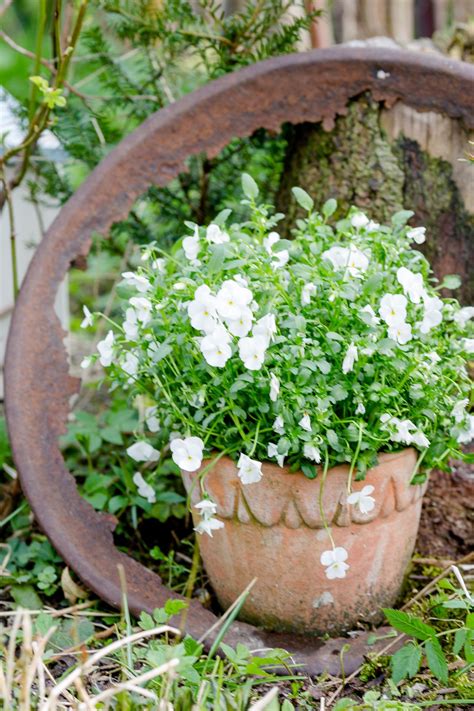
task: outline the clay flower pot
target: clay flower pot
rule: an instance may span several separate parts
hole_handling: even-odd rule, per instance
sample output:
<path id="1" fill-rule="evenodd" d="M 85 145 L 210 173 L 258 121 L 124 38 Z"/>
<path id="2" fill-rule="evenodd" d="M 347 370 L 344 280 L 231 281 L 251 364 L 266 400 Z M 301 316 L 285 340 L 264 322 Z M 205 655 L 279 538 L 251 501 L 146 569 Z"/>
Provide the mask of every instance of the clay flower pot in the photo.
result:
<path id="1" fill-rule="evenodd" d="M 310 480 L 301 473 L 290 473 L 288 469 L 269 463 L 262 465 L 263 477 L 258 483 L 243 485 L 237 475 L 237 467 L 228 457 L 221 458 L 205 477 L 205 488 L 217 505 L 217 515 L 226 525 L 213 533 L 213 538 L 203 534 L 199 540 L 204 565 L 221 606 L 226 609 L 253 579 L 257 580 L 241 612 L 240 618 L 271 630 L 305 633 L 336 633 L 353 629 L 357 621 L 379 622 L 381 607 L 393 605 L 400 591 L 405 571 L 413 551 L 418 528 L 422 499 L 426 485 L 410 485 L 417 455 L 412 448 L 396 453 L 382 454 L 376 467 L 369 471 L 365 480 L 353 483 L 353 492 L 370 483 L 374 486 L 375 509 L 363 515 L 357 507 L 347 504 L 346 488 L 349 468 L 343 464 L 328 471 L 323 497 L 324 512 L 336 545 L 347 549 L 350 567 L 344 579 L 329 580 L 320 561 L 322 552 L 332 547 L 322 521 L 318 505 L 319 479 Z M 202 496 L 199 485 L 191 486 L 199 472 L 183 473 L 184 483 L 194 506 Z M 195 524 L 199 522 L 199 513 L 193 508 Z"/>

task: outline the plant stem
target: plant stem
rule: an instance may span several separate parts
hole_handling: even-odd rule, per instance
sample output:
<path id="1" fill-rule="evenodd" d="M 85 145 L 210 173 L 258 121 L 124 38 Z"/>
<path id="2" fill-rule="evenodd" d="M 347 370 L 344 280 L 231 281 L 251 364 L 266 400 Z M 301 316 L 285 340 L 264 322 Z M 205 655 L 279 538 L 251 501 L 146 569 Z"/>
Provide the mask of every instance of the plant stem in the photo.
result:
<path id="1" fill-rule="evenodd" d="M 13 296 L 15 302 L 16 300 L 19 289 L 19 283 L 17 257 L 17 248 L 15 224 L 13 202 L 11 192 L 5 172 L 5 168 L 0 164 L 0 178 L 2 182 L 7 205 L 10 228 L 11 263 L 11 268 L 13 287 Z"/>

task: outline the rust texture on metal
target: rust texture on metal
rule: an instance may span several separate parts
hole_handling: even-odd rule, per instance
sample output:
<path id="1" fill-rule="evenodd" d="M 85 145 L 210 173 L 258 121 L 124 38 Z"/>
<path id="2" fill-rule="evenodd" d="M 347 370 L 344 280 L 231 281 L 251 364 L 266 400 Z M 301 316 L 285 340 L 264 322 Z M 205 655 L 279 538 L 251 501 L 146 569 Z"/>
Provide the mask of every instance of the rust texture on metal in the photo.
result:
<path id="1" fill-rule="evenodd" d="M 89 251 L 91 231 L 106 235 L 112 223 L 125 217 L 138 196 L 152 184 L 164 186 L 186 168 L 185 161 L 191 155 L 203 152 L 214 157 L 234 138 L 248 136 L 258 128 L 279 130 L 283 122 L 323 122 L 329 127 L 351 98 L 369 90 L 376 99 L 390 105 L 399 100 L 420 111 L 435 111 L 463 121 L 469 127 L 474 127 L 474 67 L 430 55 L 395 50 L 335 48 L 268 60 L 215 81 L 151 116 L 98 166 L 61 211 L 36 252 L 24 282 L 12 321 L 5 367 L 7 420 L 14 456 L 24 490 L 38 522 L 67 563 L 91 589 L 114 607 L 120 607 L 121 595 L 117 565 L 123 565 L 127 581 L 129 605 L 134 614 L 161 606 L 173 594 L 164 586 L 158 576 L 114 547 L 113 524 L 79 496 L 73 476 L 67 471 L 58 444 L 58 436 L 64 432 L 71 396 L 78 391 L 79 382 L 69 375 L 67 357 L 63 342 L 64 334 L 54 313 L 55 294 L 72 261 Z M 331 642 L 331 650 L 320 642 L 266 633 L 244 623 L 235 622 L 226 637 L 230 645 L 242 640 L 251 647 L 283 646 L 295 653 L 295 658 L 314 674 L 333 661 L 330 671 L 338 673 L 338 641 Z M 187 620 L 187 631 L 198 638 L 216 622 L 216 617 L 193 600 Z M 346 672 L 360 661 L 363 639 L 345 659 Z"/>

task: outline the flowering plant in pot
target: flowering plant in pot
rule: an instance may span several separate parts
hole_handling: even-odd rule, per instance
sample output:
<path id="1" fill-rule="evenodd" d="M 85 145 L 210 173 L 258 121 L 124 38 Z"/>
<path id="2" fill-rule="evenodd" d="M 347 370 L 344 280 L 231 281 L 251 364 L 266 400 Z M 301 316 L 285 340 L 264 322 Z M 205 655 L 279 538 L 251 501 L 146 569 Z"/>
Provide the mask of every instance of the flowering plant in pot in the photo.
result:
<path id="1" fill-rule="evenodd" d="M 432 467 L 444 467 L 474 435 L 474 416 L 468 413 L 471 385 L 466 366 L 474 345 L 471 320 L 474 310 L 440 294 L 440 288 L 456 288 L 457 277 L 446 277 L 442 284 L 435 279 L 424 256 L 412 246 L 425 241 L 424 227 L 408 228 L 409 210 L 396 213 L 389 226 L 376 224 L 356 208 L 334 224 L 335 200 L 328 200 L 318 213 L 309 194 L 296 187 L 292 193 L 307 216 L 296 221 L 291 240 L 282 239 L 276 230 L 283 216 L 258 200 L 258 186 L 249 175 L 242 178 L 248 221 L 234 224 L 230 210 L 223 210 L 207 227 L 186 223 L 186 233 L 167 254 L 154 243 L 145 248 L 136 271 L 123 273 L 124 322 L 115 323 L 86 365 L 98 357 L 111 379 L 139 399 L 143 421 L 136 441 L 126 452 L 138 465 L 134 480 L 142 496 L 153 503 L 156 461 L 169 453 L 182 472 L 206 569 L 222 606 L 229 605 L 254 576 L 258 579 L 243 609 L 243 617 L 273 629 L 322 632 L 350 629 L 358 618 L 375 620 L 380 606 L 393 604 L 414 546 L 426 475 Z M 93 316 L 86 311 L 83 326 L 91 325 Z"/>

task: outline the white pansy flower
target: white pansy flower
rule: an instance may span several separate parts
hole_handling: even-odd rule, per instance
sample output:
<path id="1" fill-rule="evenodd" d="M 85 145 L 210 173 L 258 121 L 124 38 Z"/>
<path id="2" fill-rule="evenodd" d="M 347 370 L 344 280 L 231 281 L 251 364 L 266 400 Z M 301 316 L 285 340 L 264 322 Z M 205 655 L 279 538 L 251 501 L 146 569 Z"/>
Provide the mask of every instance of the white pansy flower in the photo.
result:
<path id="1" fill-rule="evenodd" d="M 138 320 L 136 310 L 130 307 L 126 309 L 126 318 L 123 323 L 123 327 L 125 334 L 129 340 L 136 340 L 138 336 Z"/>
<path id="2" fill-rule="evenodd" d="M 232 354 L 231 348 L 229 344 L 230 338 L 229 334 L 224 326 L 218 324 L 212 332 L 200 340 L 200 349 L 207 363 L 212 366 L 219 367 L 224 367 Z"/>
<path id="3" fill-rule="evenodd" d="M 407 313 L 406 309 L 407 305 L 407 300 L 405 296 L 400 294 L 393 294 L 387 293 L 382 298 L 380 303 L 379 312 L 380 315 L 387 325 L 396 325 L 405 321 Z"/>
<path id="4" fill-rule="evenodd" d="M 474 339 L 472 338 L 464 338 L 463 341 L 463 348 L 465 352 L 469 354 L 473 354 L 474 352 Z"/>
<path id="5" fill-rule="evenodd" d="M 166 260 L 163 258 L 156 258 L 151 264 L 152 269 L 156 270 L 157 272 L 162 273 L 165 271 Z"/>
<path id="6" fill-rule="evenodd" d="M 467 427 L 461 432 L 457 438 L 458 443 L 463 444 L 469 444 L 474 438 L 474 415 L 470 414 L 467 417 Z"/>
<path id="7" fill-rule="evenodd" d="M 128 447 L 126 451 L 129 456 L 136 461 L 141 462 L 153 462 L 158 460 L 160 456 L 160 452 L 154 448 L 147 442 L 142 440 L 136 442 L 132 445 Z"/>
<path id="8" fill-rule="evenodd" d="M 197 225 L 194 233 L 192 236 L 188 236 L 183 239 L 182 244 L 183 250 L 187 259 L 195 266 L 199 266 L 200 264 L 198 257 L 200 246 L 199 233 Z"/>
<path id="9" fill-rule="evenodd" d="M 311 427 L 311 421 L 310 417 L 308 413 L 304 413 L 303 417 L 301 419 L 298 423 L 300 427 L 306 431 L 311 432 L 312 428 Z"/>
<path id="10" fill-rule="evenodd" d="M 283 416 L 279 415 L 275 418 L 273 425 L 272 424 L 272 429 L 279 434 L 282 435 L 285 433 Z"/>
<path id="11" fill-rule="evenodd" d="M 356 278 L 362 278 L 363 274 L 367 269 L 369 265 L 369 258 L 361 251 L 353 245 L 348 248 L 336 245 L 327 250 L 322 253 L 321 257 L 331 262 L 335 269 L 345 269 L 345 277 L 350 276 Z"/>
<path id="12" fill-rule="evenodd" d="M 316 446 L 310 443 L 304 443 L 303 453 L 305 458 L 318 464 L 321 462 L 321 454 L 320 449 Z"/>
<path id="13" fill-rule="evenodd" d="M 362 312 L 368 314 L 370 325 L 373 326 L 377 325 L 380 321 L 379 317 L 376 315 L 371 305 L 365 305 L 367 306 L 363 307 Z"/>
<path id="14" fill-rule="evenodd" d="M 262 464 L 256 460 L 251 459 L 250 457 L 242 453 L 241 453 L 237 464 L 238 468 L 238 475 L 241 481 L 244 485 L 256 483 L 262 478 Z"/>
<path id="15" fill-rule="evenodd" d="M 216 518 L 203 518 L 197 525 L 194 529 L 196 533 L 201 535 L 205 533 L 212 538 L 214 533 L 212 532 L 220 529 L 224 527 L 224 523 Z"/>
<path id="16" fill-rule="evenodd" d="M 396 341 L 401 345 L 408 343 L 412 338 L 412 330 L 411 325 L 405 322 L 400 322 L 390 325 L 388 328 L 388 335 L 392 340 Z"/>
<path id="17" fill-rule="evenodd" d="M 269 458 L 276 458 L 277 462 L 281 468 L 284 466 L 285 455 L 278 452 L 278 445 L 274 443 L 268 443 L 267 454 Z"/>
<path id="18" fill-rule="evenodd" d="M 139 321 L 145 326 L 151 319 L 152 303 L 145 297 L 132 297 L 129 302 L 131 306 L 135 311 L 138 322 Z"/>
<path id="19" fill-rule="evenodd" d="M 80 364 L 81 369 L 85 369 L 89 368 L 92 362 L 92 358 L 89 356 L 87 356 L 83 358 Z"/>
<path id="20" fill-rule="evenodd" d="M 207 519 L 213 516 L 217 513 L 217 506 L 215 502 L 209 499 L 203 499 L 194 506 L 198 511 L 203 518 Z"/>
<path id="21" fill-rule="evenodd" d="M 301 294 L 301 304 L 304 306 L 310 304 L 311 300 L 311 296 L 317 291 L 316 285 L 312 283 L 306 283 L 303 287 Z"/>
<path id="22" fill-rule="evenodd" d="M 252 330 L 253 336 L 259 336 L 263 338 L 267 343 L 267 347 L 272 341 L 277 330 L 275 315 L 271 313 L 269 313 L 257 320 Z"/>
<path id="23" fill-rule="evenodd" d="M 427 229 L 424 227 L 415 227 L 417 228 L 412 228 L 408 230 L 407 235 L 408 238 L 418 244 L 421 244 L 425 242 L 426 237 L 425 233 Z"/>
<path id="24" fill-rule="evenodd" d="M 250 370 L 259 370 L 262 366 L 264 361 L 266 349 L 268 345 L 266 340 L 261 336 L 254 336 L 252 337 L 244 337 L 239 340 L 239 355 L 246 368 Z"/>
<path id="25" fill-rule="evenodd" d="M 272 251 L 273 245 L 277 243 L 280 239 L 280 235 L 276 232 L 275 233 L 274 231 L 269 233 L 267 237 L 263 239 L 263 243 L 264 247 L 269 254 L 272 254 Z"/>
<path id="26" fill-rule="evenodd" d="M 412 434 L 412 443 L 419 447 L 420 448 L 425 448 L 429 447 L 430 443 L 429 439 L 428 439 L 424 433 L 419 430 L 416 431 L 416 432 Z"/>
<path id="27" fill-rule="evenodd" d="M 146 424 L 149 430 L 154 433 L 158 432 L 160 429 L 160 422 L 157 416 L 157 412 L 158 410 L 157 406 L 150 406 L 145 409 L 144 415 Z"/>
<path id="28" fill-rule="evenodd" d="M 454 406 L 451 413 L 456 423 L 460 423 L 465 419 L 467 414 L 466 411 L 466 407 L 470 401 L 466 398 L 457 402 Z"/>
<path id="29" fill-rule="evenodd" d="M 176 465 L 181 469 L 188 472 L 193 472 L 200 468 L 202 461 L 204 444 L 203 439 L 193 436 L 182 439 L 178 437 L 170 441 L 170 449 L 172 453 L 172 458 Z"/>
<path id="30" fill-rule="evenodd" d="M 271 265 L 274 269 L 278 269 L 284 267 L 288 263 L 289 259 L 289 251 L 285 249 L 273 252 Z"/>
<path id="31" fill-rule="evenodd" d="M 344 578 L 350 565 L 345 562 L 348 558 L 348 554 L 346 549 L 342 547 L 336 547 L 332 549 L 325 551 L 321 554 L 320 561 L 322 565 L 326 567 L 325 573 L 328 579 Z"/>
<path id="32" fill-rule="evenodd" d="M 355 414 L 359 415 L 360 414 L 365 414 L 366 410 L 366 409 L 363 403 L 361 402 L 359 402 L 356 409 Z"/>
<path id="33" fill-rule="evenodd" d="M 242 310 L 249 306 L 252 301 L 253 297 L 251 290 L 243 286 L 231 278 L 230 280 L 225 280 L 217 294 L 216 301 L 216 307 L 219 314 L 222 318 L 234 320 L 240 317 Z"/>
<path id="34" fill-rule="evenodd" d="M 113 358 L 114 334 L 110 329 L 104 340 L 100 341 L 97 345 L 97 349 L 99 353 L 99 358 L 100 362 L 103 367 L 107 367 L 111 365 Z"/>
<path id="35" fill-rule="evenodd" d="M 144 293 L 150 289 L 151 285 L 149 281 L 145 276 L 137 274 L 133 272 L 125 272 L 121 274 L 127 285 L 135 288 L 138 292 Z"/>
<path id="36" fill-rule="evenodd" d="M 206 240 L 210 243 L 218 244 L 222 244 L 226 242 L 229 242 L 230 238 L 228 234 L 224 231 L 217 225 L 212 223 L 207 227 L 206 234 Z"/>
<path id="37" fill-rule="evenodd" d="M 344 374 L 352 371 L 355 363 L 358 359 L 358 351 L 356 347 L 352 341 L 348 348 L 345 356 L 343 361 L 342 370 Z"/>
<path id="38" fill-rule="evenodd" d="M 356 213 L 350 218 L 351 225 L 357 229 L 365 227 L 369 224 L 369 219 L 364 213 L 360 212 L 361 213 Z"/>
<path id="39" fill-rule="evenodd" d="M 147 483 L 140 472 L 136 472 L 133 477 L 133 481 L 137 487 L 139 495 L 147 500 L 151 504 L 156 502 L 156 494 L 152 486 Z"/>
<path id="40" fill-rule="evenodd" d="M 441 361 L 441 358 L 438 353 L 437 353 L 433 351 L 426 354 L 426 357 L 430 363 L 430 364 L 435 365 Z"/>
<path id="41" fill-rule="evenodd" d="M 139 360 L 136 353 L 128 350 L 121 365 L 123 371 L 129 375 L 134 376 L 137 374 L 139 366 Z M 133 377 L 129 378 L 129 382 L 133 382 Z"/>
<path id="42" fill-rule="evenodd" d="M 373 232 L 379 229 L 380 228 L 380 224 L 375 221 L 371 220 L 370 219 L 366 226 L 366 231 L 369 232 Z"/>
<path id="43" fill-rule="evenodd" d="M 436 296 L 432 297 L 426 296 L 424 299 L 424 313 L 422 321 L 418 325 L 420 332 L 426 334 L 433 328 L 439 325 L 442 321 L 442 310 L 444 305 L 442 300 Z"/>
<path id="44" fill-rule="evenodd" d="M 352 492 L 347 498 L 347 503 L 351 505 L 356 505 L 359 509 L 362 514 L 366 514 L 373 510 L 375 506 L 375 499 L 371 495 L 374 491 L 374 487 L 371 485 L 365 485 L 361 490 L 356 492 Z"/>
<path id="45" fill-rule="evenodd" d="M 464 307 L 460 309 L 456 314 L 455 312 L 453 319 L 457 325 L 458 325 L 462 328 L 464 328 L 470 319 L 474 318 L 474 306 L 467 306 L 469 307 Z"/>
<path id="46" fill-rule="evenodd" d="M 86 305 L 83 305 L 83 309 L 84 317 L 80 325 L 81 328 L 85 328 L 93 326 L 93 315 L 90 311 Z"/>
<path id="47" fill-rule="evenodd" d="M 226 319 L 226 323 L 229 330 L 232 335 L 239 337 L 243 337 L 247 335 L 252 328 L 253 314 L 249 307 L 243 307 L 238 318 L 236 319 Z"/>
<path id="48" fill-rule="evenodd" d="M 397 279 L 404 291 L 405 295 L 407 295 L 412 303 L 419 304 L 421 300 L 426 294 L 422 274 L 413 272 L 405 267 L 400 267 L 397 271 Z"/>
<path id="49" fill-rule="evenodd" d="M 270 399 L 273 403 L 277 400 L 280 390 L 280 382 L 278 378 L 276 377 L 274 373 L 271 373 L 270 378 Z"/>
<path id="50" fill-rule="evenodd" d="M 204 284 L 196 289 L 193 300 L 187 303 L 187 311 L 192 327 L 205 333 L 212 333 L 215 329 L 217 325 L 216 297 L 212 293 L 208 285 Z"/>

